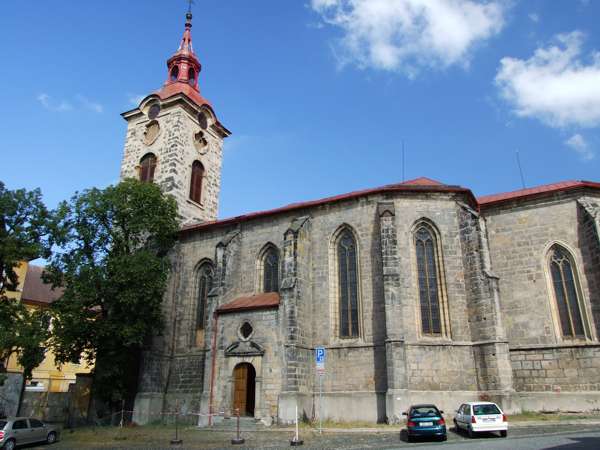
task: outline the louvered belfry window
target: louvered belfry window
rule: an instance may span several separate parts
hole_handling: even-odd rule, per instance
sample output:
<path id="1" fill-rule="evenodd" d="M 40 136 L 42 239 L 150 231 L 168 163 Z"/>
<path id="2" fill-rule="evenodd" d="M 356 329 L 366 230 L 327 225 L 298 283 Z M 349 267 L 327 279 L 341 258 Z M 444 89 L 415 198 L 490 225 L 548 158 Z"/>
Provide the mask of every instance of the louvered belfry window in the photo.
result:
<path id="1" fill-rule="evenodd" d="M 339 238 L 337 247 L 338 261 L 339 289 L 339 315 L 340 337 L 344 338 L 359 337 L 359 310 L 358 287 L 357 248 L 354 237 L 349 230 L 345 230 Z"/>
<path id="2" fill-rule="evenodd" d="M 267 293 L 270 292 L 279 292 L 279 258 L 277 250 L 274 248 L 269 248 L 263 258 L 263 291 Z"/>
<path id="3" fill-rule="evenodd" d="M 213 273 L 213 269 L 210 263 L 204 263 L 200 268 L 198 275 L 198 301 L 196 319 L 196 325 L 197 329 L 204 329 L 205 316 L 205 312 L 208 298 L 208 294 L 212 288 L 214 274 Z"/>
<path id="4" fill-rule="evenodd" d="M 423 225 L 416 230 L 415 239 L 417 262 L 420 306 L 422 332 L 425 334 L 441 334 L 442 330 L 441 323 L 440 298 L 439 287 L 439 279 L 437 263 L 436 244 L 435 236 L 427 226 Z"/>
<path id="5" fill-rule="evenodd" d="M 152 183 L 154 179 L 154 175 L 156 166 L 156 157 L 153 153 L 148 153 L 141 159 L 140 164 L 140 181 L 145 182 Z"/>
<path id="6" fill-rule="evenodd" d="M 192 168 L 192 172 L 190 186 L 190 199 L 197 203 L 201 203 L 202 191 L 202 185 L 204 174 L 204 168 L 202 164 L 198 161 L 194 161 Z"/>
<path id="7" fill-rule="evenodd" d="M 584 326 L 578 296 L 577 282 L 573 268 L 574 264 L 571 256 L 566 249 L 558 245 L 554 245 L 550 250 L 550 270 L 556 299 L 560 325 L 563 337 L 570 338 L 585 338 L 585 333 Z"/>

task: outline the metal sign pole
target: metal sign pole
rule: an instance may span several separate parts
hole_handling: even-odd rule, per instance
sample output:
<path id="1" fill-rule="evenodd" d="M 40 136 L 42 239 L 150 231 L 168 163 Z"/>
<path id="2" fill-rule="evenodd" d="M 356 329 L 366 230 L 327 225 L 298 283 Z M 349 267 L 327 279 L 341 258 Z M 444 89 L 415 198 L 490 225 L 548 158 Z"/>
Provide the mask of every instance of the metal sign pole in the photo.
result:
<path id="1" fill-rule="evenodd" d="M 322 389 L 323 377 L 323 373 L 320 373 L 319 376 L 319 434 L 322 434 Z"/>
<path id="2" fill-rule="evenodd" d="M 315 358 L 316 372 L 319 378 L 319 434 L 322 434 L 322 419 L 323 413 L 322 402 L 323 378 L 325 371 L 326 349 L 323 347 L 315 347 Z"/>

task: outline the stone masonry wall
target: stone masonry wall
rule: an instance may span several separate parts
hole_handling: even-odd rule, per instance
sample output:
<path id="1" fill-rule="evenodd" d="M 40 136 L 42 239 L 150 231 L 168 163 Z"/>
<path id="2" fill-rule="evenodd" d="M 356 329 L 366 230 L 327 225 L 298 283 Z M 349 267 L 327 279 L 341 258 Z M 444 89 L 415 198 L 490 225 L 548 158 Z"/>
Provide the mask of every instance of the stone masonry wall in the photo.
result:
<path id="1" fill-rule="evenodd" d="M 406 355 L 407 359 L 409 388 L 418 391 L 474 391 L 478 390 L 476 369 L 473 363 L 464 364 L 473 360 L 472 346 L 432 345 L 412 345 L 407 347 Z"/>
<path id="2" fill-rule="evenodd" d="M 511 350 L 510 355 L 514 377 L 515 389 L 523 392 L 600 391 L 600 344 L 544 349 L 535 348 L 516 350 Z"/>
<path id="3" fill-rule="evenodd" d="M 595 298 L 596 294 L 590 291 L 589 283 L 599 276 L 598 267 L 587 257 L 585 261 L 581 250 L 590 244 L 580 233 L 578 205 L 574 196 L 556 196 L 522 205 L 508 205 L 484 211 L 488 227 L 492 263 L 494 271 L 500 278 L 500 290 L 502 310 L 506 332 L 511 345 L 554 344 L 561 342 L 561 337 L 552 312 L 552 289 L 547 271 L 546 254 L 550 246 L 557 242 L 572 251 L 578 268 L 584 267 L 588 270 L 579 271 L 579 279 L 586 308 L 590 308 L 590 298 Z"/>

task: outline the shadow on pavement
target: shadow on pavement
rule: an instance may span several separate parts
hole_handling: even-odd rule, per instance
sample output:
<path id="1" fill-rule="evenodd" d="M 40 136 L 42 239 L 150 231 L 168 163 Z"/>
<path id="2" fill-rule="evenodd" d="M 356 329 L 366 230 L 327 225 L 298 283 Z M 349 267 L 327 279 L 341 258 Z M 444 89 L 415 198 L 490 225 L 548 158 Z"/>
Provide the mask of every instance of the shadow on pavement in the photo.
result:
<path id="1" fill-rule="evenodd" d="M 547 447 L 545 450 L 583 450 L 595 450 L 600 449 L 600 437 L 580 437 L 582 438 L 574 437 L 569 437 L 569 439 L 576 442 L 551 447 Z"/>

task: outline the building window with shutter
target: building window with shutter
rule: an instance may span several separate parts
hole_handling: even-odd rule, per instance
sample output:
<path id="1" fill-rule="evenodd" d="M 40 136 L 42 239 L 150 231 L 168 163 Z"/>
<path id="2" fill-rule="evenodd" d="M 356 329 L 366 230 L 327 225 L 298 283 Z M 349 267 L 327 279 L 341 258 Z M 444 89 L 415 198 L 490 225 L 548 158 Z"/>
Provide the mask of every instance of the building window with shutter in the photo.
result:
<path id="1" fill-rule="evenodd" d="M 358 273 L 357 244 L 353 234 L 350 230 L 346 229 L 338 236 L 336 248 L 337 256 L 338 292 L 339 316 L 339 338 L 352 338 L 359 337 L 360 333 L 359 322 L 359 286 Z"/>
<path id="2" fill-rule="evenodd" d="M 589 336 L 585 315 L 585 308 L 582 301 L 581 290 L 579 283 L 574 260 L 572 255 L 567 249 L 560 245 L 556 244 L 550 248 L 548 255 L 549 270 L 556 304 L 556 311 L 562 337 L 568 339 L 584 339 Z"/>
<path id="3" fill-rule="evenodd" d="M 418 291 L 421 334 L 440 337 L 448 335 L 448 324 L 447 309 L 445 299 L 445 287 L 443 281 L 439 244 L 436 232 L 430 224 L 422 221 L 414 229 L 414 243 L 415 247 Z"/>
<path id="4" fill-rule="evenodd" d="M 202 164 L 198 161 L 194 161 L 192 165 L 192 170 L 190 186 L 190 199 L 197 203 L 201 203 L 202 195 L 202 186 L 204 175 L 204 168 Z"/>
<path id="5" fill-rule="evenodd" d="M 154 176 L 157 162 L 155 154 L 148 153 L 141 159 L 140 164 L 140 169 L 139 173 L 140 177 L 140 181 L 145 182 L 152 183 L 154 180 Z"/>

